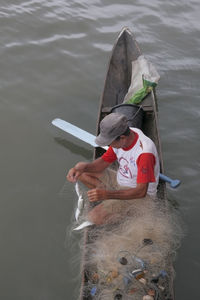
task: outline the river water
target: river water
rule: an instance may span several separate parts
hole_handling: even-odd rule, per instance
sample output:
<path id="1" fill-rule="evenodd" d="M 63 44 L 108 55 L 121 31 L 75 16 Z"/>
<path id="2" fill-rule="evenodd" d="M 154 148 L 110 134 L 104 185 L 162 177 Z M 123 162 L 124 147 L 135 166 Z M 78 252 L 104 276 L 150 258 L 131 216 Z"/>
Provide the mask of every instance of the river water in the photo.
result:
<path id="1" fill-rule="evenodd" d="M 113 44 L 123 26 L 128 26 L 134 33 L 143 53 L 156 67 L 161 76 L 157 91 L 159 110 L 159 123 L 166 175 L 181 179 L 182 185 L 174 191 L 168 187 L 168 196 L 176 205 L 185 225 L 185 235 L 175 263 L 176 270 L 175 291 L 177 300 L 198 299 L 200 263 L 199 216 L 200 205 L 199 198 L 199 176 L 200 166 L 199 153 L 200 141 L 199 137 L 200 121 L 199 81 L 200 75 L 200 25 L 199 18 L 200 2 L 196 0 L 150 1 L 138 0 L 132 1 L 68 0 L 12 0 L 8 1 L 2 0 L 0 6 L 0 78 L 0 115 L 1 157 L 0 240 L 1 246 L 0 267 L 0 299 L 9 300 L 63 300 L 77 298 L 80 253 L 78 245 L 79 235 L 69 234 L 76 200 L 73 186 L 65 182 L 65 176 L 68 169 L 79 160 L 91 160 L 93 151 L 91 147 L 60 131 L 51 125 L 52 118 L 60 117 L 94 134 L 100 96 L 102 91 L 108 61 Z"/>

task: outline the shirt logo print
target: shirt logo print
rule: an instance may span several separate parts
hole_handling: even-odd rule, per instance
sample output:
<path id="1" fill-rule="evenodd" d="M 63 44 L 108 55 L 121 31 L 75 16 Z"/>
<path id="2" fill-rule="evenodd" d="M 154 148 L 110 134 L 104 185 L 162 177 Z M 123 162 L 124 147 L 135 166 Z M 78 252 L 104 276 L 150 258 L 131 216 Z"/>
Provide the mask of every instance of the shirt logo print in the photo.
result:
<path id="1" fill-rule="evenodd" d="M 148 172 L 147 168 L 143 167 L 142 167 L 141 171 L 143 174 L 147 174 L 147 170 Z"/>
<path id="2" fill-rule="evenodd" d="M 133 177 L 128 165 L 128 161 L 124 158 L 122 156 L 119 160 L 120 165 L 119 167 L 119 171 L 121 175 L 127 178 L 133 178 Z"/>

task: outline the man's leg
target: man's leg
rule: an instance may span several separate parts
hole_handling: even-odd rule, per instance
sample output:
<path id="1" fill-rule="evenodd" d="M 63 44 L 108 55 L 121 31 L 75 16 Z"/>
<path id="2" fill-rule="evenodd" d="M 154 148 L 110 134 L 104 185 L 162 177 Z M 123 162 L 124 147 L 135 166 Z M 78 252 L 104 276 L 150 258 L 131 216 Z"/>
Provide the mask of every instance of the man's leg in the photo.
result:
<path id="1" fill-rule="evenodd" d="M 94 173 L 84 172 L 79 178 L 80 181 L 89 188 L 91 189 L 95 188 L 100 187 L 103 185 L 102 180 L 101 182 L 100 178 L 102 174 L 103 173 Z"/>
<path id="2" fill-rule="evenodd" d="M 121 216 L 118 212 L 114 211 L 112 211 L 112 206 L 111 204 L 110 209 L 105 209 L 104 204 L 105 203 L 101 203 L 94 207 L 88 214 L 88 220 L 97 225 L 101 225 L 114 223 L 118 221 L 121 217 Z"/>
<path id="3" fill-rule="evenodd" d="M 121 201 L 119 200 L 106 200 L 99 204 L 98 204 L 89 211 L 88 216 L 88 220 L 92 222 L 97 225 L 101 225 L 109 223 L 113 223 L 117 221 L 121 218 Z M 115 184 L 116 186 L 116 171 L 107 169 L 100 173 L 96 173 L 84 172 L 79 178 L 80 181 L 86 186 L 90 189 L 97 188 L 109 188 L 109 186 L 112 190 Z"/>

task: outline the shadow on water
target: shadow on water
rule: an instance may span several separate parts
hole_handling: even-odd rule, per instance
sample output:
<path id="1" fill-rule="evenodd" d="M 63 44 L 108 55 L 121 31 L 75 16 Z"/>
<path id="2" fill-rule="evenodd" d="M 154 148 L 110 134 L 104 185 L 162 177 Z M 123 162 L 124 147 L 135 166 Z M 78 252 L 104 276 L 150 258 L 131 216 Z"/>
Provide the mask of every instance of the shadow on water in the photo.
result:
<path id="1" fill-rule="evenodd" d="M 90 160 L 92 159 L 93 155 L 93 149 L 89 150 L 85 148 L 67 140 L 59 137 L 57 137 L 53 139 L 60 145 L 64 147 L 74 154 L 77 154 L 83 156 L 85 159 Z"/>
<path id="2" fill-rule="evenodd" d="M 167 196 L 168 201 L 172 208 L 176 210 L 179 210 L 180 206 L 180 203 L 170 195 L 171 196 Z"/>

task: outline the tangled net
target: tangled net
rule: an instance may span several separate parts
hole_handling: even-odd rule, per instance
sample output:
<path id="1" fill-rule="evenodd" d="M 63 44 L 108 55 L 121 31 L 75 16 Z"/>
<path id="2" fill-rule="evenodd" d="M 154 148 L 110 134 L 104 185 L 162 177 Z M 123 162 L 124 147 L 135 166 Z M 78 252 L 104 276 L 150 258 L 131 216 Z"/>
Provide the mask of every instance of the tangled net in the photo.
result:
<path id="1" fill-rule="evenodd" d="M 182 230 L 175 213 L 167 207 L 162 205 L 163 200 L 152 200 L 138 199 L 132 201 L 128 215 L 119 222 L 102 226 L 93 226 L 87 230 L 87 242 L 83 244 L 84 254 L 84 272 L 85 278 L 84 293 L 84 297 L 88 299 L 102 300 L 121 299 L 149 300 L 158 299 L 173 299 L 173 288 L 172 284 L 175 273 L 172 264 L 176 254 L 176 251 L 180 244 L 180 240 L 182 236 Z M 87 208 L 84 214 L 84 219 L 87 214 Z"/>

